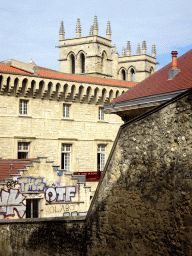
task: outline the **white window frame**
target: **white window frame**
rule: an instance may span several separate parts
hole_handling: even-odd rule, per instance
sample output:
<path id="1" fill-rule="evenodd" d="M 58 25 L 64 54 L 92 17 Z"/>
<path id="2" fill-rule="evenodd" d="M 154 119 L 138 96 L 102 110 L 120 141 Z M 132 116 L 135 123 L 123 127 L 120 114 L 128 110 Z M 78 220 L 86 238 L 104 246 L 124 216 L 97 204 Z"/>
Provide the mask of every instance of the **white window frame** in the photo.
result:
<path id="1" fill-rule="evenodd" d="M 71 144 L 63 143 L 62 142 L 61 148 L 61 152 L 62 156 L 61 157 L 61 161 L 63 161 L 62 165 L 63 165 L 64 168 L 63 169 L 68 172 L 72 171 L 71 170 L 71 150 L 72 146 Z"/>
<path id="2" fill-rule="evenodd" d="M 70 106 L 72 105 L 67 104 L 63 104 L 63 118 L 70 118 Z"/>
<path id="3" fill-rule="evenodd" d="M 99 119 L 100 121 L 104 121 L 105 119 L 104 112 L 103 111 L 103 107 L 99 107 Z"/>
<path id="4" fill-rule="evenodd" d="M 19 107 L 19 111 L 20 115 L 27 115 L 28 113 L 28 100 L 20 100 Z"/>
<path id="5" fill-rule="evenodd" d="M 29 156 L 29 144 L 31 143 L 27 142 L 18 142 L 18 153 L 21 152 L 22 154 L 22 152 L 26 153 L 26 160 Z"/>
<path id="6" fill-rule="evenodd" d="M 97 167 L 97 171 L 103 171 L 106 163 L 106 145 L 102 144 L 98 144 L 97 147 L 97 157 L 99 153 L 99 158 L 100 166 L 98 166 Z M 98 165 L 98 158 L 97 160 L 97 165 Z"/>

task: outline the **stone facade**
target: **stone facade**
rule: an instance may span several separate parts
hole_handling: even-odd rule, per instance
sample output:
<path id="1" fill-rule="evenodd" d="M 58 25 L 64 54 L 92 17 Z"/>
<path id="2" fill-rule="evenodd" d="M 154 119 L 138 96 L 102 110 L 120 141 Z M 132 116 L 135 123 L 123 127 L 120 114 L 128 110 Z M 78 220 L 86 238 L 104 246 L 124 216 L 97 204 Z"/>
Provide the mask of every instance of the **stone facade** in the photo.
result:
<path id="1" fill-rule="evenodd" d="M 10 175 L 13 176 L 4 180 L 0 185 L 1 202 L 0 203 L 0 219 L 35 218 L 55 217 L 72 216 L 85 216 L 90 205 L 91 199 L 95 190 L 95 185 L 99 182 L 89 182 L 89 185 L 86 184 L 86 177 L 81 175 L 74 175 L 70 172 L 59 169 L 59 166 L 54 165 L 53 161 L 48 160 L 46 157 L 40 157 L 36 160 L 31 160 L 31 164 L 26 166 L 25 169 L 18 170 L 18 174 Z"/>
<path id="2" fill-rule="evenodd" d="M 147 54 L 147 46 L 144 40 L 142 44 L 142 52 L 139 45 L 136 54 L 131 56 L 131 44 L 128 40 L 126 50 L 123 46 L 122 56 L 119 55 L 116 47 L 111 45 L 111 27 L 109 21 L 107 25 L 106 38 L 102 37 L 98 35 L 98 23 L 97 18 L 95 15 L 94 23 L 91 27 L 89 36 L 82 37 L 81 34 L 80 19 L 77 20 L 76 38 L 69 39 L 65 39 L 65 35 L 63 22 L 61 23 L 59 44 L 60 56 L 59 60 L 60 62 L 60 71 L 66 73 L 72 73 L 87 76 L 115 79 L 120 80 L 140 82 L 152 74 L 156 71 L 156 49 L 154 45 L 152 47 L 152 56 Z"/>
<path id="3" fill-rule="evenodd" d="M 191 149 L 192 137 L 191 131 L 192 125 L 191 119 L 192 101 L 192 91 L 190 90 L 168 102 L 126 124 L 121 127 L 115 143 L 110 155 L 87 216 L 88 225 L 87 230 L 88 246 L 86 255 L 90 256 L 103 255 L 108 255 L 112 256 L 121 255 L 134 256 L 147 255 L 174 255 L 187 256 L 192 254 L 192 205 L 191 201 L 192 193 L 192 157 L 192 147 Z"/>

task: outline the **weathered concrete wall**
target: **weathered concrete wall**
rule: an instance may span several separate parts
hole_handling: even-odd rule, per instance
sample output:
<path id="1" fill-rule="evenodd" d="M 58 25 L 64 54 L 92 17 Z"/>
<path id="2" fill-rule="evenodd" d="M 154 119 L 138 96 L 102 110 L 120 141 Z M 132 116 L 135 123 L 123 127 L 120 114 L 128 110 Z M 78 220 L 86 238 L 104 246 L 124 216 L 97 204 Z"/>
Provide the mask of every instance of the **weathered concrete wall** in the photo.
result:
<path id="1" fill-rule="evenodd" d="M 0 256 L 40 256 L 46 256 L 50 255 L 61 256 L 80 256 L 85 255 L 85 242 L 84 222 L 83 217 L 72 218 L 59 218 L 24 220 L 17 221 L 13 220 L 8 222 L 0 223 Z"/>
<path id="2" fill-rule="evenodd" d="M 188 94 L 183 94 L 175 99 L 136 119 L 121 127 L 116 141 L 113 147 L 87 216 L 87 256 L 106 255 L 110 256 L 123 255 L 135 256 L 140 255 L 192 255 L 192 168 L 192 123 L 191 119 L 192 101 L 192 91 Z"/>

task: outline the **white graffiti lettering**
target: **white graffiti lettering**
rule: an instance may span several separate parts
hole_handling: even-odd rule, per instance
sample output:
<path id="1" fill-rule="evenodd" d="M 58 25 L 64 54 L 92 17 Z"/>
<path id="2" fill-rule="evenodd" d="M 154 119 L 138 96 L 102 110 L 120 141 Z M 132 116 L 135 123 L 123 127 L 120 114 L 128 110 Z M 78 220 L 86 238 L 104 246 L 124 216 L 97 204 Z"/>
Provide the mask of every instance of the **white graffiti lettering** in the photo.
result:
<path id="1" fill-rule="evenodd" d="M 44 189 L 46 185 L 47 184 L 43 182 L 43 178 L 24 177 L 21 177 L 17 179 L 18 183 L 20 186 L 20 191 L 23 192 L 44 192 Z"/>
<path id="2" fill-rule="evenodd" d="M 18 189 L 10 189 L 9 191 L 5 191 L 2 189 L 1 188 L 0 199 L 0 214 L 5 216 L 15 216 L 14 211 L 15 210 L 20 218 L 23 218 L 24 215 L 26 210 L 26 206 L 24 205 L 23 201 L 26 197 L 20 193 Z"/>
<path id="3" fill-rule="evenodd" d="M 65 186 L 63 187 L 47 187 L 45 191 L 45 198 L 47 202 L 54 202 L 52 201 L 59 202 L 71 202 L 71 198 L 76 196 L 76 187 L 74 186 Z"/>

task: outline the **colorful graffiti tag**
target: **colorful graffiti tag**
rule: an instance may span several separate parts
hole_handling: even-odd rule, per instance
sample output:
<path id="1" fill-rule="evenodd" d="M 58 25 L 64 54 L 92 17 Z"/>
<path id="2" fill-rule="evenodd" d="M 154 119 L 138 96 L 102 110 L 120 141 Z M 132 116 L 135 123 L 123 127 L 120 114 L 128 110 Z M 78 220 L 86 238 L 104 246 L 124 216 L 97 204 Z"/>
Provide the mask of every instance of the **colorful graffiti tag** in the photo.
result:
<path id="1" fill-rule="evenodd" d="M 10 190 L 6 191 L 2 189 L 1 188 L 0 195 L 0 215 L 4 215 L 4 217 L 11 216 L 15 216 L 14 209 L 17 213 L 19 218 L 23 218 L 24 215 L 26 210 L 26 206 L 24 205 L 23 201 L 26 197 L 20 193 L 18 189 L 13 189 L 11 188 Z"/>
<path id="2" fill-rule="evenodd" d="M 76 196 L 76 187 L 74 186 L 65 186 L 63 187 L 47 187 L 45 191 L 45 197 L 46 201 L 50 203 L 54 201 L 59 203 L 62 202 L 71 202 L 71 198 Z"/>
<path id="3" fill-rule="evenodd" d="M 24 177 L 17 178 L 17 181 L 20 186 L 20 192 L 26 192 L 24 193 L 31 192 L 44 192 L 45 187 L 46 185 L 47 184 L 43 182 L 43 179 L 45 178 L 41 178 L 25 177 Z"/>

